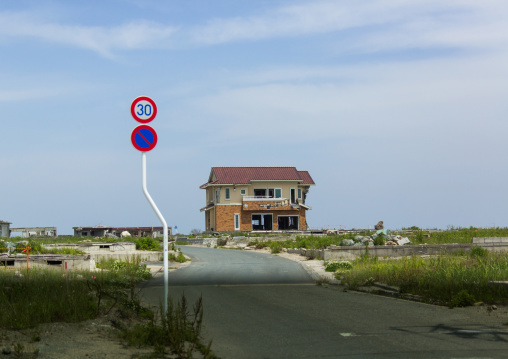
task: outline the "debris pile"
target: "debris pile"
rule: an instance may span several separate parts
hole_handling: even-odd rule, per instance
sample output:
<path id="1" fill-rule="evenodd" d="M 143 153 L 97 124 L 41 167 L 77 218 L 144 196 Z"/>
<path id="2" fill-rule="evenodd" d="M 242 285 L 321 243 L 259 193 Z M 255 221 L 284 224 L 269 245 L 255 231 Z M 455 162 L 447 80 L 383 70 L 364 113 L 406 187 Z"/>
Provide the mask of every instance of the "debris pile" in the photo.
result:
<path id="1" fill-rule="evenodd" d="M 376 232 L 376 233 L 370 236 L 365 236 L 357 235 L 352 239 L 344 239 L 340 244 L 340 246 L 363 246 L 386 245 L 402 245 L 409 244 L 410 240 L 406 237 L 403 237 L 399 235 L 390 235 L 389 230 L 383 229 Z"/>

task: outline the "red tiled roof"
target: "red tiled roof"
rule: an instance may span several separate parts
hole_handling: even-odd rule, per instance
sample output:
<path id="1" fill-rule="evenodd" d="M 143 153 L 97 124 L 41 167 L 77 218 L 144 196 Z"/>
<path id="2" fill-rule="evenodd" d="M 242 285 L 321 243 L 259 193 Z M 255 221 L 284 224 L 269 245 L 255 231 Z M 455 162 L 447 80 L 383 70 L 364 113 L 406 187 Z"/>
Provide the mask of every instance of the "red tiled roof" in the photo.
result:
<path id="1" fill-rule="evenodd" d="M 308 171 L 298 171 L 299 174 L 302 179 L 301 185 L 302 184 L 313 185 L 315 184 Z"/>
<path id="2" fill-rule="evenodd" d="M 216 180 L 200 186 L 203 188 L 210 184 L 248 184 L 255 180 L 264 181 L 297 181 L 303 184 L 314 184 L 314 182 L 307 171 L 297 171 L 295 167 L 212 167 L 212 171 L 215 176 Z"/>

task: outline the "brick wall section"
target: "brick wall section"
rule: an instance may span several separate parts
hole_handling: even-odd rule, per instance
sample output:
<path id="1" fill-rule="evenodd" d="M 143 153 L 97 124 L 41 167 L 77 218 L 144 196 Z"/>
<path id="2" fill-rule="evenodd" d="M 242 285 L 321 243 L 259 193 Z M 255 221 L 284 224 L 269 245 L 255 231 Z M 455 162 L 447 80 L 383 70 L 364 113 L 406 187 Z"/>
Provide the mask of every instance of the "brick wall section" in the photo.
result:
<path id="1" fill-rule="evenodd" d="M 242 205 L 227 205 L 225 206 L 215 206 L 216 214 L 216 226 L 215 231 L 235 231 L 234 224 L 234 213 L 242 213 Z M 240 229 L 246 230 L 241 227 Z"/>
<path id="2" fill-rule="evenodd" d="M 251 216 L 252 212 L 246 211 L 242 211 L 241 216 L 241 230 L 246 231 L 251 231 L 252 229 L 252 223 Z"/>
<path id="3" fill-rule="evenodd" d="M 219 231 L 234 231 L 234 213 L 240 213 L 240 231 L 252 231 L 252 211 L 243 211 L 241 205 L 229 205 L 227 206 L 215 206 L 216 215 L 215 226 L 214 230 Z M 307 230 L 306 221 L 306 210 L 302 208 L 299 210 L 294 210 L 280 211 L 282 210 L 273 211 L 269 210 L 257 211 L 254 213 L 272 214 L 273 222 L 273 229 L 278 231 L 278 222 L 277 215 L 284 215 L 299 216 L 299 230 Z"/>

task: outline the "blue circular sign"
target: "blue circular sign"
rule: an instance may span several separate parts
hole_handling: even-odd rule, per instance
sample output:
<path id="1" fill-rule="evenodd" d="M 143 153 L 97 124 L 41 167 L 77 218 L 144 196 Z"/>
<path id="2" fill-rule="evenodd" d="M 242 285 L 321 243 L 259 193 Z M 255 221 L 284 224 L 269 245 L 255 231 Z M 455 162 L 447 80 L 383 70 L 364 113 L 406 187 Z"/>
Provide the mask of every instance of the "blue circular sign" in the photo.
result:
<path id="1" fill-rule="evenodd" d="M 154 129 L 147 125 L 141 125 L 136 127 L 133 131 L 131 135 L 131 141 L 134 147 L 138 150 L 143 152 L 147 152 L 151 150 L 156 146 L 157 142 L 157 135 Z"/>

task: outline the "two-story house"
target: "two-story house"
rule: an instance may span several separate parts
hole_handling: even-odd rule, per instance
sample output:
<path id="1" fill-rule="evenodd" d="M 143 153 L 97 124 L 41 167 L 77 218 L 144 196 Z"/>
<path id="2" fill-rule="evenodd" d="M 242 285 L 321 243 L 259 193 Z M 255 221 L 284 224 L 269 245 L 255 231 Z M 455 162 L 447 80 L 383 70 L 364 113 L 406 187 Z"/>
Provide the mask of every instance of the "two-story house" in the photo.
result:
<path id="1" fill-rule="evenodd" d="M 251 231 L 262 230 L 266 231 L 279 230 L 307 230 L 306 211 L 310 209 L 306 204 L 306 198 L 310 187 L 315 184 L 308 171 L 299 171 L 294 167 L 212 167 L 208 182 L 199 187 L 206 190 L 206 206 L 200 209 L 205 213 L 205 225 L 206 231 Z"/>

